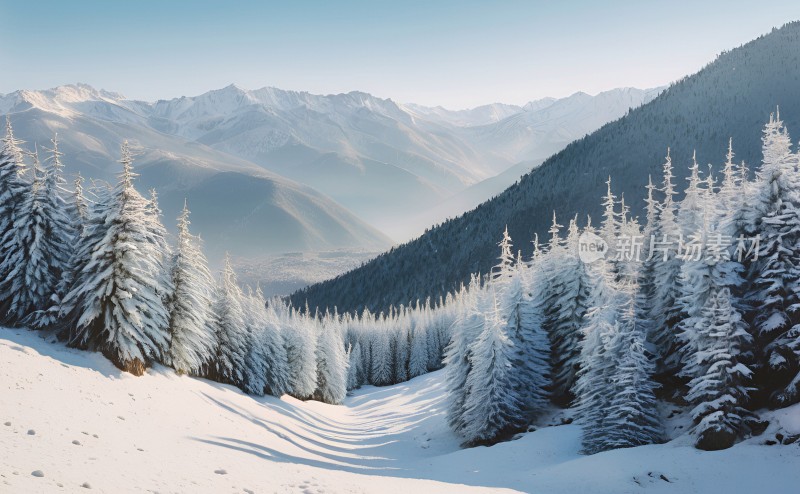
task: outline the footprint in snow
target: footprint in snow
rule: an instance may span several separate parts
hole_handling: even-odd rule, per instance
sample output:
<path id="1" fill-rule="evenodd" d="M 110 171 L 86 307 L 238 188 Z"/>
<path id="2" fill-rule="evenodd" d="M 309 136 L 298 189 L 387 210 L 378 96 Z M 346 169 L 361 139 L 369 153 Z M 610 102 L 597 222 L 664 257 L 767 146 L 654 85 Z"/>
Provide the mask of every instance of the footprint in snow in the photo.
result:
<path id="1" fill-rule="evenodd" d="M 28 430 L 27 434 L 30 435 L 35 435 L 36 433 L 36 431 L 32 429 Z"/>
<path id="2" fill-rule="evenodd" d="M 8 422 L 8 421 L 3 424 L 6 426 L 11 426 L 11 422 Z"/>
<path id="3" fill-rule="evenodd" d="M 226 475 L 227 473 L 228 472 L 224 469 L 218 469 L 213 471 L 215 472 L 213 473 L 220 475 Z"/>
<path id="4" fill-rule="evenodd" d="M 81 445 L 80 441 L 76 440 L 73 440 L 72 443 L 73 445 L 77 445 L 79 446 Z"/>
<path id="5" fill-rule="evenodd" d="M 91 489 L 91 485 L 87 482 L 85 482 L 80 486 L 83 488 L 87 489 Z"/>

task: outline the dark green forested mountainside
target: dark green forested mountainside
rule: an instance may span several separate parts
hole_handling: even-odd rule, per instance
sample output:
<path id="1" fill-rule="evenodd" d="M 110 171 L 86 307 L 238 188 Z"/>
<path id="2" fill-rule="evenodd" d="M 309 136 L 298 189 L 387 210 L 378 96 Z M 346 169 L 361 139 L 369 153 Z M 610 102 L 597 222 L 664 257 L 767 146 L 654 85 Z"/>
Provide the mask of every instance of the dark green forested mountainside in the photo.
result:
<path id="1" fill-rule="evenodd" d="M 383 254 L 361 267 L 334 279 L 311 286 L 292 295 L 291 300 L 296 306 L 337 307 L 341 311 L 361 310 L 365 306 L 375 311 L 419 298 L 441 296 L 469 279 L 470 273 L 488 271 L 496 262 L 498 243 L 506 224 L 518 250 L 528 257 L 532 250 L 531 241 L 536 233 L 544 240 L 555 209 L 563 226 L 575 215 L 584 223 L 587 213 L 599 221 L 601 196 L 606 192 L 606 181 L 611 175 L 615 194 L 622 194 L 635 215 L 641 216 L 649 174 L 659 183 L 665 155 L 670 146 L 678 185 L 682 190 L 694 149 L 700 165 L 713 164 L 718 171 L 725 159 L 729 137 L 732 137 L 737 160 L 744 160 L 753 170 L 761 158 L 760 130 L 777 106 L 794 140 L 800 137 L 800 22 L 793 22 L 740 47 L 724 53 L 700 71 L 677 82 L 653 101 L 629 112 L 626 116 L 571 144 L 501 194 L 467 213 L 433 228 L 420 237 Z"/>

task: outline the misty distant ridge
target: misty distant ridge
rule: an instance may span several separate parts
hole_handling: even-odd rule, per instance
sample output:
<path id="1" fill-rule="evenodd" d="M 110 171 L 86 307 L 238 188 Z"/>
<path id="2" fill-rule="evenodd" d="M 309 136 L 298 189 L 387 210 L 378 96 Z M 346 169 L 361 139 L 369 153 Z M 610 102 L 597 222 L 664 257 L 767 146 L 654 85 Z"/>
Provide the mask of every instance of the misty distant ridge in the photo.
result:
<path id="1" fill-rule="evenodd" d="M 226 252 L 247 257 L 291 251 L 317 251 L 334 249 L 379 250 L 417 235 L 434 223 L 473 207 L 514 182 L 519 171 L 526 171 L 566 145 L 653 98 L 660 90 L 618 89 L 591 96 L 581 92 L 562 99 L 544 98 L 521 106 L 497 103 L 458 111 L 399 103 L 358 91 L 326 95 L 266 87 L 249 91 L 234 84 L 198 95 L 148 102 L 126 99 L 123 95 L 84 84 L 71 84 L 45 90 L 22 90 L 0 96 L 0 115 L 10 114 L 17 134 L 31 145 L 46 143 L 58 131 L 69 175 L 80 172 L 86 177 L 112 180 L 118 169 L 119 144 L 127 138 L 137 152 L 136 167 L 141 176 L 140 187 L 158 190 L 168 226 L 187 197 L 194 212 L 194 226 L 206 241 L 212 258 Z"/>

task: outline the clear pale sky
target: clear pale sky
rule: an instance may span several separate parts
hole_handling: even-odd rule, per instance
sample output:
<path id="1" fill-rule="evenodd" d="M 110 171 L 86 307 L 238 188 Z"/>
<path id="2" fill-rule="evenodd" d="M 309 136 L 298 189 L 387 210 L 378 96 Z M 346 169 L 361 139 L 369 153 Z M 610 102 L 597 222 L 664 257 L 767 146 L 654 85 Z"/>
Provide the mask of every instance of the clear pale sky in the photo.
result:
<path id="1" fill-rule="evenodd" d="M 66 0 L 60 1 L 0 0 L 0 94 L 20 89 L 41 89 L 80 81 L 137 99 L 149 100 L 194 95 L 233 83 L 245 88 L 271 86 L 326 94 L 360 90 L 396 100 L 458 109 L 493 102 L 521 103 L 545 96 L 565 96 L 581 90 L 592 94 L 619 86 L 656 87 L 698 70 L 723 50 L 733 48 L 791 20 L 800 20 L 800 0 L 750 1 L 475 1 L 469 0 L 335 1 Z"/>

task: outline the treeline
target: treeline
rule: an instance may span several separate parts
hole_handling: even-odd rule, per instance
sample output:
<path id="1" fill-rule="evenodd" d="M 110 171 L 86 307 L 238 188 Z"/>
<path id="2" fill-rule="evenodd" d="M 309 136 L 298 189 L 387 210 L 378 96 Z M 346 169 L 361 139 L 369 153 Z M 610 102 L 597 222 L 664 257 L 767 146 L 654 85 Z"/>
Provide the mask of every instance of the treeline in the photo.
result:
<path id="1" fill-rule="evenodd" d="M 612 192 L 610 178 L 600 225 L 579 227 L 577 217 L 570 220 L 565 237 L 554 216 L 548 243 L 540 248 L 536 239 L 533 258 L 514 260 L 507 231 L 500 245 L 502 254 L 489 283 L 471 292 L 452 331 L 452 341 L 446 353 L 450 425 L 470 444 L 491 444 L 524 429 L 548 409 L 548 401 L 573 408 L 583 428 L 583 450 L 588 453 L 666 441 L 659 404 L 662 399 L 691 409 L 697 448 L 712 450 L 726 448 L 738 440 L 764 430 L 756 412 L 765 406 L 783 407 L 800 401 L 800 155 L 792 152 L 790 136 L 776 113 L 762 131 L 763 159 L 752 181 L 744 162 L 736 164 L 731 141 L 719 181 L 693 159 L 683 200 L 678 201 L 671 159 L 668 152 L 659 186 L 648 184 L 646 216 L 641 223 Z"/>
<path id="2" fill-rule="evenodd" d="M 155 362 L 170 366 L 178 372 L 236 385 L 250 394 L 290 394 L 302 399 L 312 398 L 332 403 L 341 403 L 348 390 L 364 384 L 384 385 L 399 382 L 441 366 L 456 303 L 419 303 L 375 315 L 366 311 L 360 316 L 314 313 L 292 307 L 277 299 L 267 301 L 259 289 L 241 289 L 228 258 L 216 280 L 211 274 L 198 237 L 190 234 L 189 208 L 185 205 L 177 221 L 177 236 L 172 243 L 164 227 L 154 190 L 147 199 L 134 188 L 133 158 L 127 142 L 121 146 L 122 172 L 114 186 L 97 180 L 86 188 L 80 175 L 68 188 L 56 137 L 45 164 L 40 163 L 38 147 L 32 152 L 24 151 L 7 118 L 0 159 L 0 324 L 54 331 L 71 346 L 101 352 L 119 368 L 139 376 Z"/>

